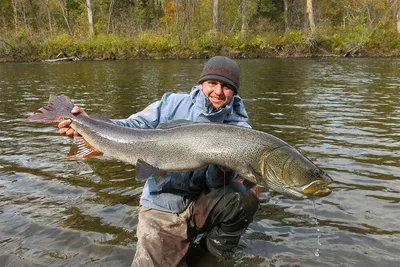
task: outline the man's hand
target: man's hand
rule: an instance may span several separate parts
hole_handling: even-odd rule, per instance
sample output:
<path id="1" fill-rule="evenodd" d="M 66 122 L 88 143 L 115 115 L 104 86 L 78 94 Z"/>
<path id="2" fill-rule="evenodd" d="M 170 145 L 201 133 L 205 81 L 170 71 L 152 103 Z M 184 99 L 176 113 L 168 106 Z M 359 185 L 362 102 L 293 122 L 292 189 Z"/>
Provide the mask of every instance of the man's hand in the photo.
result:
<path id="1" fill-rule="evenodd" d="M 61 121 L 58 125 L 59 131 L 60 134 L 64 134 L 68 136 L 70 136 L 74 135 L 75 136 L 80 134 L 74 130 L 74 129 L 70 127 L 70 125 L 72 121 L 69 119 Z M 71 112 L 73 115 L 77 115 L 84 112 L 79 106 L 75 106 L 71 111 Z"/>

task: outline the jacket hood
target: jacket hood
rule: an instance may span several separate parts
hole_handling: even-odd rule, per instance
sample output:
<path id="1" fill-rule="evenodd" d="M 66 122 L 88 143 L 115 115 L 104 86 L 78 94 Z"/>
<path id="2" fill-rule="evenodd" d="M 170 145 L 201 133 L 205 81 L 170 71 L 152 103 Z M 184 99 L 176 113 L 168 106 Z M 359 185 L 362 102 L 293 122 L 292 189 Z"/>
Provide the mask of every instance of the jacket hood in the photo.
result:
<path id="1" fill-rule="evenodd" d="M 213 110 L 212 104 L 205 94 L 204 94 L 199 85 L 195 85 L 191 90 L 190 95 L 192 101 L 195 106 L 203 111 L 202 114 L 207 117 L 214 117 L 213 121 L 228 122 L 233 121 L 248 122 L 248 115 L 243 103 L 243 101 L 239 95 L 234 95 L 229 103 L 224 107 L 218 110 Z M 220 118 L 220 120 L 217 119 Z"/>

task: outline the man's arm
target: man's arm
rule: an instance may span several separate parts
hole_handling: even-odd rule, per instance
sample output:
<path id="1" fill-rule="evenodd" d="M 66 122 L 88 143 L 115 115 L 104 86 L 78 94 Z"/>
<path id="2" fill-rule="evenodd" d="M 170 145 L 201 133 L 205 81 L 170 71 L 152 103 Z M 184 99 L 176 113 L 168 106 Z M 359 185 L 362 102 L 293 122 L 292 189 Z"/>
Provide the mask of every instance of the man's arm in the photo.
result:
<path id="1" fill-rule="evenodd" d="M 162 101 L 156 101 L 147 107 L 143 110 L 130 116 L 129 118 L 125 119 L 121 119 L 111 120 L 116 124 L 126 127 L 138 128 L 147 129 L 151 128 L 152 129 L 156 128 L 160 122 Z"/>
<path id="2" fill-rule="evenodd" d="M 111 120 L 116 124 L 127 127 L 140 128 L 144 129 L 149 128 L 156 128 L 160 121 L 161 106 L 162 102 L 160 101 L 156 101 L 141 111 L 132 115 L 127 119 Z M 80 135 L 74 129 L 70 127 L 71 121 L 70 119 L 61 121 L 58 125 L 59 131 L 60 134 L 64 134 L 69 136 L 72 135 Z M 76 115 L 85 111 L 77 105 L 71 111 L 72 115 Z"/>

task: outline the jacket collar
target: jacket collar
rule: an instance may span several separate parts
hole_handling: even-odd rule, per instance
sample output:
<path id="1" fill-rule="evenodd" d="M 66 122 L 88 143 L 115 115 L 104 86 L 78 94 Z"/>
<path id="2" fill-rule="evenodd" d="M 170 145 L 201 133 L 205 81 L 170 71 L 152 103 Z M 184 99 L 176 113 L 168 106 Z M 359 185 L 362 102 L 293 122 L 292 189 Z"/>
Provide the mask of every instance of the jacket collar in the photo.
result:
<path id="1" fill-rule="evenodd" d="M 199 85 L 193 87 L 190 93 L 190 96 L 194 105 L 199 109 L 200 109 L 202 114 L 207 117 L 213 117 L 219 121 L 223 122 L 224 121 L 228 122 L 231 121 L 248 121 L 248 115 L 243 103 L 242 99 L 238 95 L 234 95 L 231 100 L 224 108 L 214 111 L 211 103 L 205 94 L 204 94 Z"/>

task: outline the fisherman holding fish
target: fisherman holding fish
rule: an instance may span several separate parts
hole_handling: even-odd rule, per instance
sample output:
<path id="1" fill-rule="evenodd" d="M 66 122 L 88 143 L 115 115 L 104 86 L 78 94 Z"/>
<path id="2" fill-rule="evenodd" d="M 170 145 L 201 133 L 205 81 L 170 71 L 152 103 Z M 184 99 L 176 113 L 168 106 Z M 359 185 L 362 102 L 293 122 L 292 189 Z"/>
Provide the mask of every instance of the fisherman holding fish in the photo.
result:
<path id="1" fill-rule="evenodd" d="M 136 166 L 136 180 L 146 180 L 140 201 L 139 222 L 137 228 L 138 241 L 132 266 L 174 266 L 192 261 L 201 251 L 195 247 L 206 249 L 218 258 L 229 258 L 237 247 L 241 235 L 252 221 L 258 205 L 256 190 L 249 189 L 237 178 L 242 178 L 249 185 L 260 185 L 294 198 L 319 198 L 330 194 L 329 184 L 333 182 L 332 178 L 298 150 L 279 138 L 267 133 L 251 129 L 247 122 L 248 116 L 241 99 L 237 94 L 239 87 L 239 66 L 231 59 L 219 56 L 211 58 L 205 65 L 199 80 L 199 85 L 193 87 L 189 94 L 167 94 L 140 112 L 122 120 L 109 120 L 87 115 L 66 96 L 51 94 L 48 104 L 29 117 L 30 121 L 45 122 L 58 122 L 61 133 L 75 136 L 68 156 L 73 159 L 82 159 L 101 154 Z"/>
<path id="2" fill-rule="evenodd" d="M 155 175 L 148 171 L 140 176 L 147 175 L 140 202 L 139 220 L 137 228 L 137 236 L 138 240 L 132 266 L 176 266 L 192 260 L 198 256 L 199 252 L 207 250 L 218 258 L 230 258 L 238 245 L 241 236 L 252 221 L 258 207 L 257 191 L 255 187 L 249 189 L 242 184 L 236 172 L 213 164 L 201 169 L 187 172 L 167 172 L 165 180 L 160 183 Z M 193 87 L 189 94 L 166 93 L 160 100 L 153 103 L 141 111 L 125 119 L 113 120 L 114 123 L 123 126 L 144 129 L 168 128 L 184 121 L 225 123 L 250 128 L 247 113 L 242 100 L 238 94 L 240 83 L 239 65 L 232 59 L 220 56 L 216 56 L 208 60 L 204 67 L 197 85 Z M 70 126 L 72 120 L 64 120 L 58 124 L 60 134 L 73 135 L 79 134 Z M 72 111 L 75 115 L 84 111 L 75 105 Z M 222 139 L 217 142 L 230 142 Z M 219 135 L 211 138 L 220 139 Z"/>

